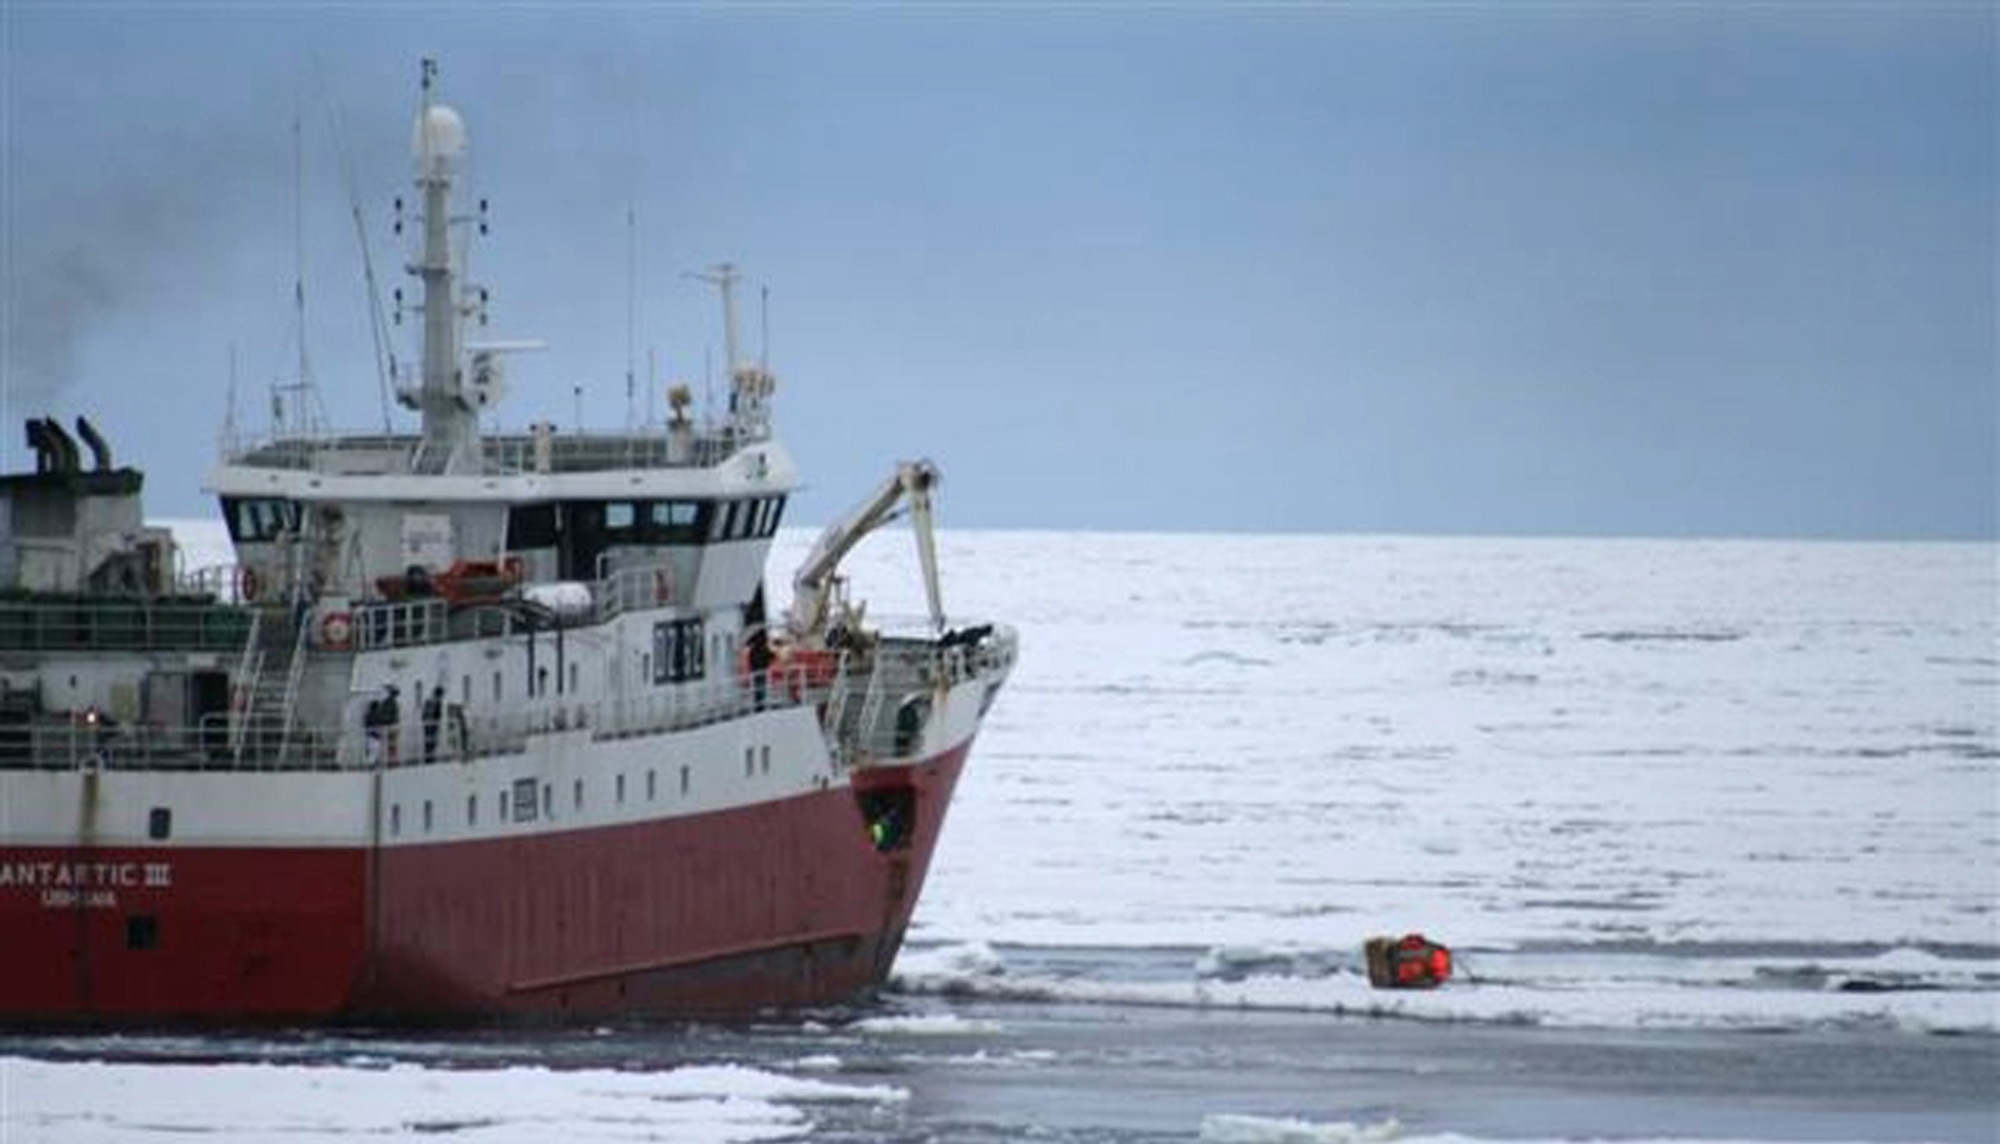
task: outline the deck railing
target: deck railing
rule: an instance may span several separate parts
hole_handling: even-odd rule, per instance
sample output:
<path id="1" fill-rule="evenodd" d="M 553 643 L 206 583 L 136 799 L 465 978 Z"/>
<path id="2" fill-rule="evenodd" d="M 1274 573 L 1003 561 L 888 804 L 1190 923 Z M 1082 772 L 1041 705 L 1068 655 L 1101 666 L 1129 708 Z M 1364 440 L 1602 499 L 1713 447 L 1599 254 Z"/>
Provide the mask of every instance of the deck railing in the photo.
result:
<path id="1" fill-rule="evenodd" d="M 121 723 L 102 717 L 76 716 L 66 720 L 0 725 L 0 768 L 107 770 L 132 769 L 237 770 L 313 770 L 337 768 L 337 744 L 330 731 L 291 727 L 275 715 L 236 717 L 220 712 L 206 716 L 194 727 L 163 727 L 146 723 Z"/>
<path id="2" fill-rule="evenodd" d="M 546 437 L 520 433 L 489 436 L 480 441 L 484 473 L 587 472 L 633 469 L 704 468 L 723 462 L 740 449 L 769 436 L 725 425 L 705 427 L 678 438 L 663 425 L 632 433 L 553 432 Z M 422 471 L 421 438 L 413 435 L 349 432 L 312 436 L 246 438 L 225 442 L 224 455 L 226 462 L 249 467 L 306 471 L 396 473 Z"/>
<path id="3" fill-rule="evenodd" d="M 74 600 L 0 599 L 0 650 L 36 652 L 65 651 L 150 651 L 154 650 L 237 651 L 247 639 L 252 625 L 249 610 L 196 602 L 106 599 Z"/>
<path id="4" fill-rule="evenodd" d="M 117 769 L 354 770 L 522 753 L 537 736 L 584 734 L 594 741 L 624 739 L 693 729 L 756 713 L 805 707 L 818 709 L 841 761 L 903 756 L 911 746 L 908 726 L 898 721 L 908 701 L 983 675 L 1007 671 L 1014 660 L 1014 640 L 1004 633 L 971 645 L 942 646 L 930 639 L 886 637 L 868 653 L 836 656 L 831 673 L 809 671 L 797 662 L 754 674 L 729 674 L 647 695 L 576 700 L 557 697 L 501 712 L 473 713 L 448 703 L 431 724 L 406 706 L 393 727 L 367 728 L 356 709 L 337 725 L 310 726 L 287 718 L 284 711 L 216 712 L 193 727 L 173 728 L 82 717 L 0 724 L 0 769 Z"/>

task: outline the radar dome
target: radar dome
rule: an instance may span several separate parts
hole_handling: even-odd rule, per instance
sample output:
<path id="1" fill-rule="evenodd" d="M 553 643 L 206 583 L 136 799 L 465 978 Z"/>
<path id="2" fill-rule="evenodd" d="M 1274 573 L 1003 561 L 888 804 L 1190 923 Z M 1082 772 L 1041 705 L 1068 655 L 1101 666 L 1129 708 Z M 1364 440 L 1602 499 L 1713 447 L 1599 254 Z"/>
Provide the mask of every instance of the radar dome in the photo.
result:
<path id="1" fill-rule="evenodd" d="M 412 135 L 412 155 L 421 170 L 427 173 L 441 173 L 465 153 L 468 141 L 465 123 L 455 110 L 443 104 L 436 104 L 425 109 L 416 119 Z"/>

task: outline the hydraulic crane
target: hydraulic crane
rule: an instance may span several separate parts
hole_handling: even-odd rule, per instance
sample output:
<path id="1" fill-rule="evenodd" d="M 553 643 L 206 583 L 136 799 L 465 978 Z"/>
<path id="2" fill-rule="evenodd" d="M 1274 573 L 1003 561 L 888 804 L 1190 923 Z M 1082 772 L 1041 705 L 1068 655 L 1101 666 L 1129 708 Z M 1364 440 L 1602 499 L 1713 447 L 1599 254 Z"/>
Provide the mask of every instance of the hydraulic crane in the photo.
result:
<path id="1" fill-rule="evenodd" d="M 857 624 L 861 616 L 845 600 L 844 579 L 836 575 L 840 561 L 868 534 L 898 518 L 905 503 L 916 540 L 931 622 L 939 634 L 945 630 L 936 557 L 931 492 L 940 479 L 936 466 L 926 460 L 899 462 L 895 472 L 870 497 L 824 530 L 794 576 L 794 599 L 786 620 L 788 637 L 798 646 L 823 646 L 832 627 Z"/>

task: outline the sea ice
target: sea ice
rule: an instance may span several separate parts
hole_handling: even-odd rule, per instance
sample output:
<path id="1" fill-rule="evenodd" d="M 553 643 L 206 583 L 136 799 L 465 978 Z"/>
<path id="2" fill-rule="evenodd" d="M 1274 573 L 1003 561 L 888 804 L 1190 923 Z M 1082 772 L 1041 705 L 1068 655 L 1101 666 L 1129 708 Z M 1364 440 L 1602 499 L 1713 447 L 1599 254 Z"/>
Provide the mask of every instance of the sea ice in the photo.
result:
<path id="1" fill-rule="evenodd" d="M 837 1084 L 731 1065 L 688 1067 L 660 1073 L 525 1068 L 469 1069 L 308 1067 L 290 1065 L 57 1062 L 0 1057 L 0 1139 L 91 1141 L 179 1140 L 191 1133 L 216 1142 L 325 1137 L 455 1134 L 486 1142 L 566 1140 L 671 1140 L 707 1144 L 794 1138 L 809 1133 L 813 1122 L 801 1106 L 830 1102 L 896 1103 L 908 1099 L 905 1089 Z"/>
<path id="2" fill-rule="evenodd" d="M 1200 1133 L 1202 1144 L 1380 1144 L 1401 1139 L 1401 1126 L 1393 1120 L 1371 1125 L 1361 1125 L 1345 1122 L 1317 1123 L 1296 1119 L 1234 1114 L 1215 1114 L 1204 1118 Z"/>

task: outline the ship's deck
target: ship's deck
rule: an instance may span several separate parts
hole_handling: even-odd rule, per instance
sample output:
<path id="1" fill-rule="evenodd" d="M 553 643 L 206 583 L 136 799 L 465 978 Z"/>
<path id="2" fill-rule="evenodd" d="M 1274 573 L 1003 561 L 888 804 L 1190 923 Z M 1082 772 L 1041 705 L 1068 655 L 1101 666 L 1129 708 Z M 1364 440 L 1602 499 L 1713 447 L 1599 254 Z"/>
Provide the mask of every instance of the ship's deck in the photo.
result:
<path id="1" fill-rule="evenodd" d="M 439 729 L 440 757 L 458 761 L 524 752 L 536 736 L 588 731 L 594 741 L 669 734 L 771 711 L 812 707 L 828 732 L 831 748 L 847 763 L 902 756 L 912 748 L 905 716 L 909 699 L 1011 671 L 1017 651 L 1013 631 L 981 624 L 946 635 L 885 635 L 849 650 L 828 654 L 823 672 L 796 658 L 765 672 L 727 675 L 643 699 L 603 699 L 497 712 L 451 714 Z M 142 720 L 118 721 L 101 712 L 32 712 L 19 692 L 0 697 L 0 769 L 197 770 L 352 770 L 395 764 L 370 751 L 363 727 L 314 725 L 260 709 L 207 714 L 191 726 L 164 726 Z M 251 609 L 211 604 L 213 616 L 184 630 L 205 637 L 235 623 Z M 407 640 L 442 638 L 443 627 L 395 626 Z M 231 653 L 260 638 L 254 623 L 237 629 Z M 53 624 L 39 617 L 14 631 L 46 632 Z M 93 648 L 106 651 L 170 650 L 159 645 Z M 309 650 L 309 656 L 350 658 L 354 652 Z M 171 650 L 193 650 L 176 634 Z M 174 636 L 174 628 L 132 629 Z"/>

